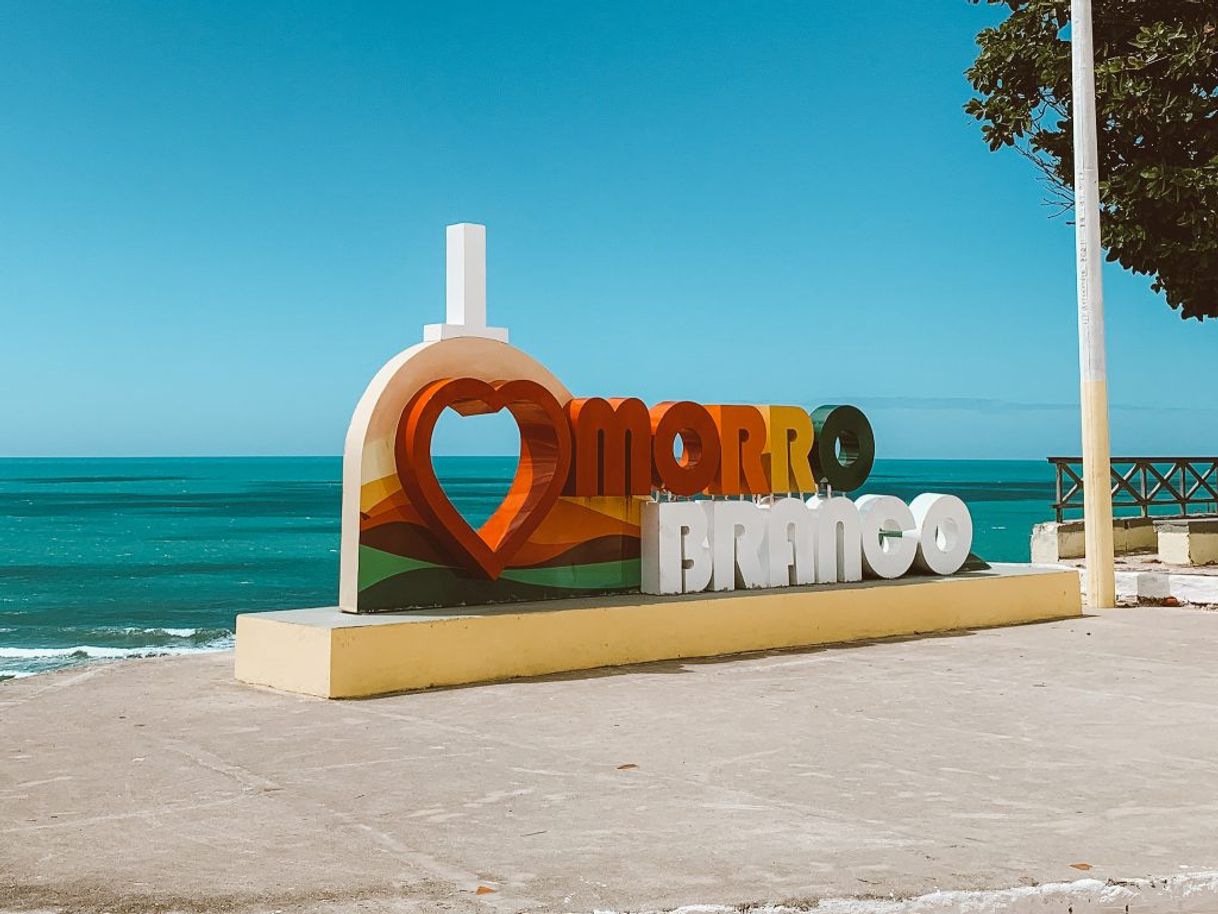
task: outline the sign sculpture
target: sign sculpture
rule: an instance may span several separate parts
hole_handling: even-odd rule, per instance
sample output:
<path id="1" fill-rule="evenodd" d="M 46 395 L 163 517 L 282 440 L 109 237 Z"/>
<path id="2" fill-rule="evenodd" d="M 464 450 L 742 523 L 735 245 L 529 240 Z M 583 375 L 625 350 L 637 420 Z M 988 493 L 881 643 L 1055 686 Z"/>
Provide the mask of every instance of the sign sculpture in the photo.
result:
<path id="1" fill-rule="evenodd" d="M 872 469 L 876 445 L 868 418 L 854 406 L 704 404 L 682 400 L 647 404 L 634 397 L 576 397 L 542 364 L 508 343 L 507 330 L 486 325 L 485 228 L 466 224 L 448 227 L 447 321 L 424 327 L 423 341 L 394 357 L 373 378 L 353 414 L 344 451 L 339 606 L 240 614 L 236 624 L 235 674 L 241 681 L 328 698 L 351 698 L 655 661 L 791 648 L 1072 617 L 1081 611 L 1075 571 L 997 564 L 957 576 L 970 554 L 973 526 L 966 506 L 952 495 L 921 494 L 908 503 L 889 495 L 859 494 Z M 505 412 L 520 429 L 519 461 L 502 502 L 472 524 L 444 490 L 446 464 L 432 459 L 436 428 L 449 412 L 462 416 Z M 464 478 L 460 484 L 499 488 L 506 480 Z M 889 587 L 840 583 L 905 577 Z"/>
<path id="2" fill-rule="evenodd" d="M 959 571 L 970 552 L 973 528 L 967 507 L 955 496 L 925 494 L 908 505 L 893 496 L 866 495 L 853 502 L 842 495 L 864 484 L 874 461 L 874 437 L 865 415 L 853 406 L 705 405 L 683 400 L 648 406 L 636 398 L 576 398 L 545 367 L 507 342 L 507 330 L 486 326 L 484 226 L 463 224 L 448 227 L 447 323 L 425 327 L 423 342 L 399 354 L 376 375 L 355 411 L 345 446 L 340 605 L 348 613 L 519 601 L 615 592 L 686 593 L 901 577 L 912 569 L 942 576 Z M 438 479 L 430 448 L 438 419 L 448 408 L 463 416 L 509 411 L 520 429 L 520 455 L 516 475 L 501 505 L 476 529 L 457 510 Z"/>

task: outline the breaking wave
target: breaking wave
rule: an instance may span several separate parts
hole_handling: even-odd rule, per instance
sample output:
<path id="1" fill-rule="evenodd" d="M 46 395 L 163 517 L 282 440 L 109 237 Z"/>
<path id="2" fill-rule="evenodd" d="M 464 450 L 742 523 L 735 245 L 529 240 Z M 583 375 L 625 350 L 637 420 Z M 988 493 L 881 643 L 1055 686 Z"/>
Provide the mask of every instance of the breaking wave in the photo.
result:
<path id="1" fill-rule="evenodd" d="M 0 682 L 92 662 L 185 655 L 213 652 L 232 648 L 234 641 L 232 632 L 226 629 L 184 628 L 108 628 L 86 629 L 99 643 L 70 643 L 66 646 L 32 645 L 0 645 Z M 120 644 L 106 644 L 107 640 L 122 640 Z"/>
<path id="2" fill-rule="evenodd" d="M 194 646 L 145 646 L 125 648 L 85 645 L 56 648 L 40 647 L 0 647 L 0 659 L 39 659 L 62 658 L 85 659 L 120 659 L 198 653 L 224 649 L 231 646 L 231 638 L 227 643 L 213 642 L 206 645 Z"/>

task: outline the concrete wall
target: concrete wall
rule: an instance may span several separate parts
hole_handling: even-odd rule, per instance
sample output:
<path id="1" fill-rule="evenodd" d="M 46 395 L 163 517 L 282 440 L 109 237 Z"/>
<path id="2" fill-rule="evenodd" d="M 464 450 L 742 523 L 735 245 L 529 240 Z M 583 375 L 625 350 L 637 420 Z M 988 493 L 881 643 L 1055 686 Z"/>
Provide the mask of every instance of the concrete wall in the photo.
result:
<path id="1" fill-rule="evenodd" d="M 1033 529 L 1031 540 L 1031 557 L 1034 564 L 1056 564 L 1067 559 L 1083 558 L 1085 553 L 1083 520 L 1037 524 Z M 1114 552 L 1119 555 L 1155 550 L 1159 546 L 1153 518 L 1115 518 L 1113 524 Z"/>
<path id="2" fill-rule="evenodd" d="M 1156 524 L 1158 541 L 1159 557 L 1164 564 L 1183 566 L 1206 565 L 1218 563 L 1218 519 L 1181 519 L 1168 521 L 1161 521 Z"/>

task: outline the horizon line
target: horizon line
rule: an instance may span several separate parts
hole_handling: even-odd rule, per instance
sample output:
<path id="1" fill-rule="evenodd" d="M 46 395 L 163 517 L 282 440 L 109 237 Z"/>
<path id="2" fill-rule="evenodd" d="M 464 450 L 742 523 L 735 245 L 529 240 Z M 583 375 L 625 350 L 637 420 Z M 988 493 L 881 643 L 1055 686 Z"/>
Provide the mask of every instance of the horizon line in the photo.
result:
<path id="1" fill-rule="evenodd" d="M 159 454 L 88 455 L 40 454 L 36 455 L 0 455 L 0 461 L 39 460 L 331 460 L 343 460 L 343 454 Z M 875 457 L 876 461 L 935 461 L 948 462 L 957 461 L 994 462 L 1011 461 L 1032 462 L 1049 461 L 1051 455 L 1046 456 L 960 457 L 929 457 L 925 456 Z M 473 459 L 490 458 L 517 459 L 519 454 L 507 453 L 472 454 L 442 453 L 432 457 Z M 1164 460 L 1177 459 L 1169 457 L 1151 458 Z"/>

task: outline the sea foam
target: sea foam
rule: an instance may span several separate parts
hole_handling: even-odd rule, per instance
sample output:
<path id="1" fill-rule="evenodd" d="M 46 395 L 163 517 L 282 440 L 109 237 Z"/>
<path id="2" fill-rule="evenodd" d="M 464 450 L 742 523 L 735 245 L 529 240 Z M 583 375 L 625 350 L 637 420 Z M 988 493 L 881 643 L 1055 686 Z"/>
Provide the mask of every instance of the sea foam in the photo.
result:
<path id="1" fill-rule="evenodd" d="M 225 649 L 232 646 L 232 638 L 228 637 L 201 645 L 189 646 L 144 646 L 125 648 L 85 645 L 66 647 L 0 647 L 0 659 L 30 660 L 60 658 L 77 659 L 121 659 L 202 653 Z"/>

